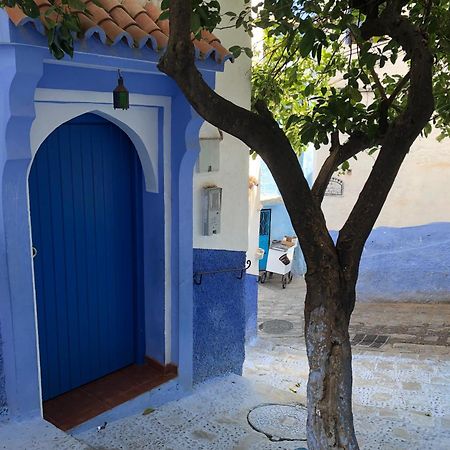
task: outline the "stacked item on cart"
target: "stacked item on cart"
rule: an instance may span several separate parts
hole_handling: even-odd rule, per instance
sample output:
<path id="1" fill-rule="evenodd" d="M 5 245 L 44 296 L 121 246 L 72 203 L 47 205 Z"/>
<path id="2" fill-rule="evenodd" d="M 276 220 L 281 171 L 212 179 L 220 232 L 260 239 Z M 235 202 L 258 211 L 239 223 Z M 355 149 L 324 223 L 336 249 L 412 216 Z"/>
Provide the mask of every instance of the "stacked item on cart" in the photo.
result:
<path id="1" fill-rule="evenodd" d="M 294 259 L 294 251 L 297 244 L 297 238 L 294 236 L 286 236 L 281 240 L 273 240 L 269 248 L 266 270 L 262 271 L 259 278 L 261 283 L 265 283 L 268 277 L 272 278 L 274 273 L 281 275 L 281 283 L 284 290 L 287 284 L 291 282 L 293 277 L 291 272 L 293 259 Z"/>

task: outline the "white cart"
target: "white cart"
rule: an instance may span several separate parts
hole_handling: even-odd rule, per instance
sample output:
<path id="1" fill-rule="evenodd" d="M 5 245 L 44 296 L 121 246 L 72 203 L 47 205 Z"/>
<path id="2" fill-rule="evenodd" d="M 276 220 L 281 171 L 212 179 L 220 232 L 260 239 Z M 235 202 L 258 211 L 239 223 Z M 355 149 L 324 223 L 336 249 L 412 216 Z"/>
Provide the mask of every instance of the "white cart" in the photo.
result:
<path id="1" fill-rule="evenodd" d="M 291 282 L 293 277 L 291 272 L 296 242 L 290 246 L 285 244 L 281 241 L 273 241 L 269 249 L 266 270 L 261 273 L 260 278 L 260 283 L 265 283 L 268 275 L 271 279 L 274 273 L 281 275 L 281 281 L 283 289 L 285 288 L 287 284 Z"/>

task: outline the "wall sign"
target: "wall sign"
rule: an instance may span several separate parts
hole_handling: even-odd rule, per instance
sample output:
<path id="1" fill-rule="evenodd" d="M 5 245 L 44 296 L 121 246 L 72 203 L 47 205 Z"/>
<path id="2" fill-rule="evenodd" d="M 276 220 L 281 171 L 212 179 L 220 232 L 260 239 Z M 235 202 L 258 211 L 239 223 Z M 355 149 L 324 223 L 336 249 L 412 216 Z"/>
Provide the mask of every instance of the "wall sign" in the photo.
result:
<path id="1" fill-rule="evenodd" d="M 332 177 L 326 189 L 325 194 L 325 195 L 330 196 L 342 196 L 343 194 L 343 180 L 340 179 L 336 177 Z"/>

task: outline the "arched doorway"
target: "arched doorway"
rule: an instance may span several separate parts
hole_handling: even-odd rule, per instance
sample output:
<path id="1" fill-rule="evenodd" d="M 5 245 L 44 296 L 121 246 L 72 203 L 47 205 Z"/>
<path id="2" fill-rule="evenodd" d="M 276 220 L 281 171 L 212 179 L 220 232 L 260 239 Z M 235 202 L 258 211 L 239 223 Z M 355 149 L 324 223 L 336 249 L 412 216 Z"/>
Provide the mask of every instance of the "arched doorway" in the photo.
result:
<path id="1" fill-rule="evenodd" d="M 29 178 L 29 188 L 40 357 L 42 392 L 43 400 L 47 400 L 143 359 L 144 355 L 143 330 L 138 312 L 142 299 L 141 259 L 142 195 L 142 169 L 134 147 L 127 135 L 115 125 L 94 114 L 86 114 L 60 126 L 42 144 L 33 162 Z"/>

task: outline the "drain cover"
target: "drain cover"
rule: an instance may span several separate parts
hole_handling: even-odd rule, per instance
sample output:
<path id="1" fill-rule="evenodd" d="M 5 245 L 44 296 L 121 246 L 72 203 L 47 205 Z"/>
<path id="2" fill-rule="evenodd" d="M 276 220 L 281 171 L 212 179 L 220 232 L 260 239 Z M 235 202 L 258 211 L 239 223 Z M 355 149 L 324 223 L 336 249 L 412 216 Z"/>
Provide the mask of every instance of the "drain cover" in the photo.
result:
<path id="1" fill-rule="evenodd" d="M 375 348 L 380 348 L 387 343 L 389 339 L 389 335 L 380 335 L 360 334 L 356 334 L 353 338 L 351 342 L 352 346 L 357 346 Z"/>
<path id="2" fill-rule="evenodd" d="M 255 430 L 264 434 L 273 441 L 289 440 L 288 441 L 306 440 L 306 432 L 307 410 L 304 406 L 298 405 L 267 404 L 256 407 L 248 413 L 248 422 Z"/>
<path id="3" fill-rule="evenodd" d="M 273 319 L 275 320 L 269 320 L 265 322 L 262 323 L 259 328 L 265 332 L 271 334 L 278 334 L 283 333 L 289 331 L 293 328 L 293 323 L 289 321 L 285 320 Z"/>

